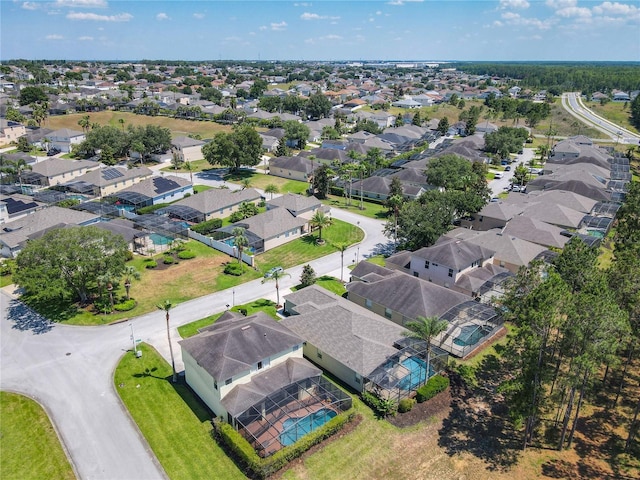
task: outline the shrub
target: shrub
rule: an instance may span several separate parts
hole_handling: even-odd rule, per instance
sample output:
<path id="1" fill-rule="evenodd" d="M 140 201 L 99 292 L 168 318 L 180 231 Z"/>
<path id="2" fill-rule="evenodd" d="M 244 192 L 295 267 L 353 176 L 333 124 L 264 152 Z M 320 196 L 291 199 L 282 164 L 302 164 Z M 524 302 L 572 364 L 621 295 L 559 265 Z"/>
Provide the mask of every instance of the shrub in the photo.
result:
<path id="1" fill-rule="evenodd" d="M 439 393 L 445 390 L 449 385 L 449 379 L 441 375 L 437 375 L 430 378 L 425 385 L 417 389 L 416 394 L 417 392 L 416 398 L 417 402 L 421 403 L 428 400 L 432 398 Z"/>
<path id="2" fill-rule="evenodd" d="M 361 395 L 363 402 L 369 406 L 374 412 L 378 417 L 383 418 L 389 416 L 395 416 L 398 410 L 398 405 L 394 400 L 388 399 L 382 399 L 370 392 L 364 391 Z"/>
<path id="3" fill-rule="evenodd" d="M 177 254 L 178 258 L 183 259 L 190 259 L 195 258 L 196 254 L 193 252 L 189 250 L 182 250 Z"/>
<path id="4" fill-rule="evenodd" d="M 137 210 L 138 215 L 150 214 L 160 209 L 165 208 L 170 204 L 166 204 L 162 203 L 164 204 L 149 205 L 151 206 L 142 207 Z"/>
<path id="5" fill-rule="evenodd" d="M 260 457 L 247 440 L 230 425 L 217 419 L 213 421 L 215 435 L 231 452 L 250 473 L 252 477 L 263 479 L 270 477 L 284 467 L 291 461 L 298 457 L 315 445 L 335 434 L 355 418 L 355 412 L 349 411 L 340 414 L 312 432 L 306 435 L 290 446 L 285 447 L 268 457 L 264 458 Z"/>
<path id="6" fill-rule="evenodd" d="M 477 386 L 476 369 L 472 366 L 460 364 L 455 364 L 450 367 L 453 372 L 456 372 L 465 383 L 466 385 L 471 386 Z"/>
<path id="7" fill-rule="evenodd" d="M 157 266 L 157 262 L 154 260 L 147 260 L 145 264 L 145 268 L 150 269 L 156 268 Z"/>
<path id="8" fill-rule="evenodd" d="M 168 255 L 164 255 L 163 259 L 163 263 L 166 264 L 172 264 L 176 261 L 175 260 L 172 256 Z"/>
<path id="9" fill-rule="evenodd" d="M 241 276 L 243 272 L 243 268 L 241 264 L 237 263 L 230 263 L 226 265 L 224 269 L 224 273 L 227 274 L 237 276 Z"/>
<path id="10" fill-rule="evenodd" d="M 215 219 L 209 220 L 190 227 L 190 229 L 198 233 L 203 235 L 207 235 L 212 232 L 216 230 L 222 226 L 222 219 Z"/>
<path id="11" fill-rule="evenodd" d="M 133 260 L 134 257 L 132 252 L 129 250 L 128 249 L 125 253 L 125 261 L 129 261 Z"/>
<path id="12" fill-rule="evenodd" d="M 126 311 L 132 310 L 136 305 L 136 303 L 134 299 L 129 299 L 114 305 L 114 309 L 121 312 Z"/>
<path id="13" fill-rule="evenodd" d="M 404 398 L 399 401 L 398 406 L 398 412 L 401 413 L 405 413 L 411 411 L 416 401 L 412 398 Z"/>

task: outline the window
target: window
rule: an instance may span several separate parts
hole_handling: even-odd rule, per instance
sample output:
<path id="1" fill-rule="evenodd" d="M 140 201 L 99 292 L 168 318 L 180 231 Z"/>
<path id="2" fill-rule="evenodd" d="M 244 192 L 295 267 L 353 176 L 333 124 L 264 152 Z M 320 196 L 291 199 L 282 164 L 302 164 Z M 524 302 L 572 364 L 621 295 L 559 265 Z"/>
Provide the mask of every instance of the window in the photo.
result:
<path id="1" fill-rule="evenodd" d="M 414 270 L 413 275 L 415 277 L 419 277 L 419 276 L 418 272 L 415 272 Z"/>
<path id="2" fill-rule="evenodd" d="M 426 260 L 425 261 L 425 269 L 429 269 L 430 267 L 430 261 Z"/>
<path id="3" fill-rule="evenodd" d="M 232 383 L 232 378 L 230 378 L 225 381 L 225 385 L 228 385 Z"/>
<path id="4" fill-rule="evenodd" d="M 392 310 L 389 308 L 385 308 L 385 317 L 387 318 L 391 318 L 392 316 Z"/>
<path id="5" fill-rule="evenodd" d="M 295 345 L 292 347 L 292 351 L 294 352 L 298 350 L 299 349 L 299 345 Z"/>
<path id="6" fill-rule="evenodd" d="M 260 360 L 257 364 L 257 370 L 261 370 L 263 367 L 263 362 L 261 361 Z"/>
<path id="7" fill-rule="evenodd" d="M 365 299 L 365 306 L 368 308 L 372 308 L 372 301 L 369 299 Z"/>
<path id="8" fill-rule="evenodd" d="M 214 380 L 214 389 L 217 390 L 218 390 L 218 386 L 217 381 Z"/>
<path id="9" fill-rule="evenodd" d="M 356 373 L 355 376 L 355 382 L 358 384 L 360 384 L 362 380 L 362 376 Z"/>
<path id="10" fill-rule="evenodd" d="M 323 357 L 322 352 L 319 350 L 317 350 L 317 358 L 322 359 Z"/>
<path id="11" fill-rule="evenodd" d="M 448 269 L 448 277 L 453 277 L 453 269 Z"/>

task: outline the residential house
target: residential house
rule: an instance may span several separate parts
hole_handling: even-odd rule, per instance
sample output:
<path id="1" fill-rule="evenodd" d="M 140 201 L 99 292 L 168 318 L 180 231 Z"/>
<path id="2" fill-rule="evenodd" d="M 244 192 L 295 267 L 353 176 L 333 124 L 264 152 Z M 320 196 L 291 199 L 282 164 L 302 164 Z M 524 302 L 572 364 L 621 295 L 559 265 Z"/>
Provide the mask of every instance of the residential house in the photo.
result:
<path id="1" fill-rule="evenodd" d="M 132 186 L 140 182 L 151 178 L 153 172 L 147 167 L 135 167 L 130 169 L 117 167 L 102 167 L 98 169 L 90 171 L 69 181 L 59 184 L 63 187 L 72 192 L 97 196 L 99 197 L 108 196 Z"/>
<path id="2" fill-rule="evenodd" d="M 13 142 L 17 142 L 19 137 L 26 135 L 26 130 L 25 126 L 17 122 L 8 120 L 4 118 L 0 118 L 0 144 L 8 144 Z"/>
<path id="3" fill-rule="evenodd" d="M 303 156 L 282 156 L 269 159 L 269 174 L 280 177 L 290 179 L 306 182 L 308 182 L 314 171 L 316 169 L 321 165 L 321 162 L 315 162 Z"/>
<path id="4" fill-rule="evenodd" d="M 303 339 L 283 324 L 261 312 L 246 317 L 228 310 L 213 325 L 201 329 L 199 334 L 179 342 L 185 367 L 185 381 L 217 417 L 228 422 L 248 440 L 261 456 L 268 456 L 294 441 L 283 435 L 286 420 L 306 416 L 324 408 L 336 414 L 351 407 L 350 398 L 321 378 L 322 371 L 303 358 Z"/>
<path id="5" fill-rule="evenodd" d="M 453 307 L 468 300 L 468 296 L 397 270 L 375 265 L 369 262 L 361 261 L 351 272 L 351 281 L 347 286 L 349 300 L 401 326 L 405 326 L 407 322 L 414 321 L 419 317 L 439 317 Z"/>
<path id="6" fill-rule="evenodd" d="M 270 200 L 266 202 L 267 212 L 276 208 L 283 208 L 296 217 L 304 218 L 310 220 L 316 212 L 321 209 L 327 213 L 330 211 L 329 207 L 324 207 L 316 196 L 306 196 L 288 193 Z"/>
<path id="7" fill-rule="evenodd" d="M 122 218 L 115 218 L 107 221 L 103 220 L 95 224 L 96 227 L 106 230 L 122 237 L 131 252 L 144 253 L 148 251 L 149 238 L 150 232 L 135 228 L 135 223 L 130 220 Z"/>
<path id="8" fill-rule="evenodd" d="M 350 189 L 351 197 L 356 198 L 362 195 L 363 197 L 378 200 L 387 200 L 391 189 L 392 180 L 392 176 L 372 176 L 367 178 L 353 182 Z M 426 190 L 419 185 L 402 182 L 402 192 L 404 198 L 411 199 L 416 199 Z M 348 185 L 346 188 L 349 189 Z"/>
<path id="9" fill-rule="evenodd" d="M 14 258 L 30 239 L 39 237 L 44 232 L 55 227 L 61 227 L 73 225 L 88 225 L 99 222 L 100 216 L 85 212 L 54 206 L 49 207 L 37 210 L 31 214 L 4 224 L 3 228 L 0 232 L 0 255 L 6 258 Z"/>
<path id="10" fill-rule="evenodd" d="M 216 218 L 222 219 L 227 217 L 238 210 L 243 203 L 250 203 L 257 205 L 262 199 L 261 194 L 256 190 L 251 188 L 239 190 L 234 190 L 219 188 L 214 188 L 200 192 L 196 195 L 191 195 L 168 206 L 163 209 L 163 213 L 167 213 L 170 217 L 198 223 Z"/>
<path id="11" fill-rule="evenodd" d="M 137 209 L 142 207 L 166 203 L 170 203 L 181 199 L 188 195 L 194 195 L 193 186 L 189 180 L 179 177 L 170 175 L 159 177 L 152 177 L 138 182 L 134 185 L 118 191 L 110 195 L 119 201 L 121 205 L 132 205 Z"/>
<path id="12" fill-rule="evenodd" d="M 68 153 L 71 151 L 73 145 L 79 144 L 86 139 L 84 132 L 64 128 L 50 132 L 47 137 L 50 142 L 50 147 L 58 148 L 61 152 Z"/>
<path id="13" fill-rule="evenodd" d="M 171 142 L 172 147 L 174 151 L 178 156 L 179 160 L 183 162 L 188 162 L 203 159 L 202 147 L 206 144 L 204 141 L 184 136 L 180 136 L 173 139 Z"/>
<path id="14" fill-rule="evenodd" d="M 49 158 L 33 164 L 31 171 L 23 171 L 23 182 L 28 184 L 42 186 L 54 186 L 74 180 L 88 172 L 100 169 L 100 164 L 96 162 L 88 160 L 72 160 L 60 158 Z"/>
<path id="15" fill-rule="evenodd" d="M 562 248 L 569 241 L 569 237 L 563 234 L 564 229 L 532 218 L 520 216 L 517 216 L 510 220 L 502 232 L 505 235 L 509 235 L 518 238 L 550 248 Z"/>
<path id="16" fill-rule="evenodd" d="M 2 224 L 19 219 L 38 210 L 46 207 L 46 204 L 34 201 L 32 197 L 22 194 L 17 193 L 9 195 L 0 194 L 0 224 Z"/>

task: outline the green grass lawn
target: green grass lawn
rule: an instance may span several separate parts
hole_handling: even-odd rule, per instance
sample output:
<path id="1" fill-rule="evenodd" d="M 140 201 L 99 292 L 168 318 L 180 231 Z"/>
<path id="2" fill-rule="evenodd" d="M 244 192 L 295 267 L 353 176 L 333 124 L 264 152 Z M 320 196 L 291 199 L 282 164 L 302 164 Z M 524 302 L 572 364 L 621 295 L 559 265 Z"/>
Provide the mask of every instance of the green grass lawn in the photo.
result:
<path id="1" fill-rule="evenodd" d="M 277 185 L 279 193 L 284 194 L 288 193 L 305 194 L 308 188 L 309 183 L 295 180 L 291 180 L 280 177 L 264 174 L 257 171 L 243 169 L 236 172 L 231 172 L 224 177 L 224 180 L 231 183 L 242 184 L 243 180 L 250 179 L 250 188 L 265 189 L 267 185 L 272 184 Z"/>
<path id="2" fill-rule="evenodd" d="M 7 392 L 0 392 L 0 478 L 5 479 L 35 480 L 44 479 L 72 479 L 76 478 L 70 463 L 61 445 L 58 437 L 47 414 L 38 403 L 25 396 Z"/>
<path id="3" fill-rule="evenodd" d="M 141 343 L 142 357 L 137 359 L 130 350 L 122 358 L 114 373 L 114 385 L 123 402 L 170 479 L 191 479 L 242 480 L 246 478 L 240 470 L 224 452 L 211 436 L 212 428 L 210 421 L 212 415 L 190 389 L 183 382 L 171 384 L 171 368 L 152 347 Z"/>
<path id="4" fill-rule="evenodd" d="M 204 170 L 212 169 L 212 165 L 206 160 L 202 159 L 200 160 L 196 160 L 190 162 L 192 169 L 192 173 L 200 172 Z M 180 168 L 177 169 L 172 165 L 162 168 L 161 171 L 172 173 L 189 173 L 189 170 L 185 169 L 183 163 Z"/>
<path id="5" fill-rule="evenodd" d="M 348 201 L 342 196 L 328 195 L 327 199 L 323 200 L 323 204 L 333 207 L 351 211 L 360 215 L 367 217 L 381 220 L 385 220 L 388 218 L 387 213 L 387 209 L 381 203 L 370 202 L 363 198 L 363 205 L 364 209 L 360 209 L 360 201 L 359 197 L 353 197 L 349 206 Z"/>

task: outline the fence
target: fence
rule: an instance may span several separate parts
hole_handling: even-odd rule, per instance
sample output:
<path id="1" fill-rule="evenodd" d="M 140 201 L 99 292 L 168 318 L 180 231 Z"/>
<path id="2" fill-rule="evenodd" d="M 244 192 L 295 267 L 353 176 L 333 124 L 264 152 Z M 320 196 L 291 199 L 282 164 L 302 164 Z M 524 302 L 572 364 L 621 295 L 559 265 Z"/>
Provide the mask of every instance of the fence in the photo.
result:
<path id="1" fill-rule="evenodd" d="M 189 229 L 188 234 L 189 238 L 196 240 L 210 247 L 236 258 L 238 257 L 237 252 L 237 248 L 224 242 L 217 241 L 211 237 L 200 234 Z M 242 261 L 253 268 L 255 257 L 250 255 L 243 251 L 242 256 Z"/>

